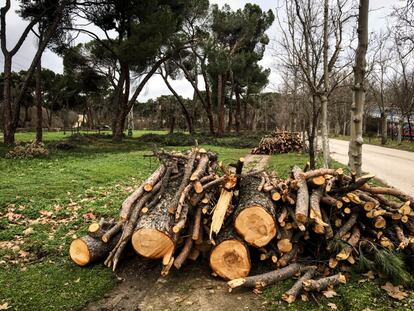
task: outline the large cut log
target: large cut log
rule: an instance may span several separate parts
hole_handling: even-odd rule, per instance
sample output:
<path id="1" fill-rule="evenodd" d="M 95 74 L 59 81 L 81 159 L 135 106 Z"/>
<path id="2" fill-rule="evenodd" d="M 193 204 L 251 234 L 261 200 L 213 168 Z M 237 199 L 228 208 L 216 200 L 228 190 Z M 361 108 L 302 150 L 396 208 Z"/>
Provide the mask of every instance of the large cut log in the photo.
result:
<path id="1" fill-rule="evenodd" d="M 298 187 L 296 204 L 296 208 L 295 212 L 296 220 L 304 225 L 306 223 L 309 215 L 309 194 L 307 185 L 306 180 L 301 175 L 303 174 L 302 170 L 298 166 L 294 166 L 292 170 L 293 176 L 295 179 Z"/>
<path id="2" fill-rule="evenodd" d="M 175 180 L 170 182 L 168 187 L 165 191 L 164 195 L 156 205 L 145 214 L 141 216 L 137 223 L 136 229 L 132 236 L 132 243 L 133 247 L 137 253 L 145 257 L 153 259 L 158 259 L 170 256 L 175 248 L 175 239 L 171 229 L 174 223 L 174 214 L 169 213 L 168 209 L 173 200 L 180 185 L 181 180 Z"/>
<path id="3" fill-rule="evenodd" d="M 83 237 L 73 240 L 70 245 L 69 254 L 71 258 L 76 264 L 80 266 L 84 266 L 96 261 L 100 260 L 106 257 L 114 246 L 116 245 L 122 234 L 118 233 L 117 235 L 113 237 L 108 243 L 104 243 L 101 239 L 90 237 L 92 236 L 87 235 Z"/>
<path id="4" fill-rule="evenodd" d="M 218 275 L 226 280 L 230 280 L 245 277 L 249 274 L 251 266 L 249 250 L 244 241 L 231 229 L 227 228 L 226 230 L 221 231 L 216 240 L 216 245 L 212 251 L 209 260 L 211 269 Z"/>
<path id="5" fill-rule="evenodd" d="M 268 244 L 273 239 L 276 234 L 276 225 L 274 208 L 272 202 L 266 194 L 262 192 L 258 192 L 257 189 L 260 183 L 260 179 L 252 176 L 242 178 L 239 196 L 239 204 L 234 214 L 234 228 L 246 242 L 256 247 L 262 247 Z"/>

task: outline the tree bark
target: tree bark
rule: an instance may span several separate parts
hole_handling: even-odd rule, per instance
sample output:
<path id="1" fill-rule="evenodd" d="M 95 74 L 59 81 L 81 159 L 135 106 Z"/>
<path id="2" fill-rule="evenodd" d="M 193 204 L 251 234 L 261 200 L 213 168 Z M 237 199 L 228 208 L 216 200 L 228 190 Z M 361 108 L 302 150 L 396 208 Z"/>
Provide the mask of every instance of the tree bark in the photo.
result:
<path id="1" fill-rule="evenodd" d="M 240 95 L 238 86 L 236 86 L 235 89 L 236 104 L 235 119 L 235 127 L 236 133 L 239 133 L 240 131 L 240 126 L 241 108 Z"/>
<path id="2" fill-rule="evenodd" d="M 12 119 L 11 88 L 11 83 L 12 83 L 11 79 L 12 59 L 11 55 L 8 53 L 4 55 L 4 77 L 3 84 L 4 82 L 3 95 L 3 125 L 4 143 L 9 146 L 13 145 L 15 142 Z"/>
<path id="3" fill-rule="evenodd" d="M 323 53 L 324 89 L 322 94 L 320 98 L 321 102 L 321 109 L 322 113 L 321 118 L 321 132 L 322 138 L 323 160 L 323 166 L 327 168 L 329 167 L 330 163 L 329 138 L 328 135 L 328 96 L 329 82 L 328 59 L 328 28 L 329 6 L 329 0 L 324 0 L 324 11 L 323 42 Z"/>
<path id="4" fill-rule="evenodd" d="M 359 8 L 358 29 L 358 45 L 356 55 L 354 70 L 353 102 L 351 108 L 351 136 L 349 146 L 349 166 L 351 170 L 356 172 L 357 176 L 360 176 L 362 171 L 362 152 L 363 138 L 362 134 L 363 128 L 363 118 L 365 98 L 364 80 L 365 76 L 366 58 L 365 60 L 368 44 L 368 22 L 369 0 L 360 0 Z"/>
<path id="5" fill-rule="evenodd" d="M 381 112 L 381 145 L 386 145 L 387 143 L 388 136 L 387 129 L 388 128 L 387 123 L 387 116 L 385 112 Z"/>
<path id="6" fill-rule="evenodd" d="M 225 113 L 224 109 L 223 92 L 223 76 L 222 74 L 218 74 L 217 79 L 217 97 L 218 117 L 218 130 L 217 132 L 218 136 L 223 136 L 224 134 Z"/>
<path id="7" fill-rule="evenodd" d="M 189 112 L 182 100 L 181 98 L 171 85 L 168 80 L 168 77 L 163 75 L 162 71 L 161 74 L 161 75 L 166 85 L 171 92 L 177 100 L 181 107 L 187 124 L 187 128 L 189 132 L 191 135 L 195 133 L 194 132 L 193 121 Z"/>
<path id="8" fill-rule="evenodd" d="M 36 139 L 37 143 L 42 141 L 43 132 L 42 134 L 43 124 L 42 103 L 42 99 L 41 78 L 41 71 L 42 67 L 41 63 L 41 59 L 40 58 L 37 66 L 36 69 L 36 88 L 35 92 L 36 98 L 36 109 L 37 113 L 36 132 Z"/>
<path id="9" fill-rule="evenodd" d="M 398 123 L 397 130 L 398 131 L 397 136 L 397 144 L 400 145 L 401 145 L 402 141 L 402 137 L 403 125 L 403 121 L 401 117 Z"/>

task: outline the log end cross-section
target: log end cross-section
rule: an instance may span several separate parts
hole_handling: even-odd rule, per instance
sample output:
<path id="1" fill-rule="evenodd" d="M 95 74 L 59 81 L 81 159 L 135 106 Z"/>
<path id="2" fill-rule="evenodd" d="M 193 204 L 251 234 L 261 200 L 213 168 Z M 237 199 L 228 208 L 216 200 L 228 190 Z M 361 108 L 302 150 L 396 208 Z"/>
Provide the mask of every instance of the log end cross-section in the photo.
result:
<path id="1" fill-rule="evenodd" d="M 153 228 L 143 228 L 136 231 L 133 235 L 131 240 L 134 249 L 141 255 L 147 258 L 155 259 L 159 259 L 171 253 L 174 249 L 174 242 L 169 236 L 164 233 Z"/>
<path id="2" fill-rule="evenodd" d="M 109 252 L 119 239 L 120 235 L 114 237 L 111 243 L 105 243 L 99 239 L 96 239 L 87 235 L 83 237 L 73 240 L 70 246 L 69 253 L 71 258 L 76 264 L 80 266 L 84 266 L 96 261 L 100 260 L 107 256 Z"/>
<path id="3" fill-rule="evenodd" d="M 262 247 L 268 244 L 276 235 L 276 226 L 273 203 L 265 193 L 256 191 L 260 183 L 260 179 L 253 177 L 245 177 L 241 183 L 241 189 L 239 197 L 239 204 L 234 216 L 234 227 L 238 234 L 249 244 L 256 247 Z"/>
<path id="4" fill-rule="evenodd" d="M 210 256 L 210 265 L 213 271 L 225 280 L 229 280 L 246 277 L 249 274 L 251 266 L 249 252 L 246 246 L 241 242 L 235 239 L 231 239 L 229 240 L 225 240 L 215 247 Z"/>
<path id="5" fill-rule="evenodd" d="M 267 245 L 270 241 L 276 234 L 276 228 L 274 219 L 271 214 L 265 210 L 262 206 L 258 205 L 252 205 L 239 213 L 235 220 L 235 227 L 238 233 L 244 238 L 246 242 L 252 245 L 257 247 L 261 247 Z"/>

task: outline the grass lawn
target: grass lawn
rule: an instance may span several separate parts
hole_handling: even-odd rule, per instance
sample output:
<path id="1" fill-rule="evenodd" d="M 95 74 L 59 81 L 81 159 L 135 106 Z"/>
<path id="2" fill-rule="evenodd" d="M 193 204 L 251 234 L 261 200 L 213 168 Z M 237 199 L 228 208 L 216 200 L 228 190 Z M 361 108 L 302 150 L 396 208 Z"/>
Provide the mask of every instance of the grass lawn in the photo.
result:
<path id="1" fill-rule="evenodd" d="M 414 141 L 405 140 L 404 139 L 400 145 L 399 145 L 396 140 L 394 140 L 388 139 L 388 141 L 386 145 L 382 145 L 381 142 L 381 138 L 379 137 L 364 137 L 364 144 L 376 145 L 378 146 L 408 151 L 414 152 Z M 340 135 L 336 135 L 338 136 L 333 136 L 330 138 L 349 141 L 350 137 L 348 136 Z"/>
<path id="2" fill-rule="evenodd" d="M 42 159 L 18 160 L 3 159 L 7 148 L 0 145 L 0 305 L 6 303 L 18 310 L 66 310 L 83 306 L 87 301 L 96 299 L 114 285 L 113 274 L 105 266 L 97 265 L 87 269 L 80 268 L 72 264 L 68 257 L 68 247 L 71 240 L 85 232 L 88 223 L 99 217 L 116 217 L 121 203 L 130 192 L 159 165 L 154 159 L 142 157 L 154 146 L 138 142 L 136 139 L 127 139 L 121 144 L 114 144 L 105 138 L 92 141 L 80 141 L 73 150 L 67 151 L 52 150 L 50 157 Z M 231 162 L 247 153 L 249 149 L 232 149 L 206 145 L 202 147 L 218 152 L 225 163 Z M 62 138 L 61 133 L 45 133 L 45 140 L 48 145 Z M 26 133 L 17 138 L 21 140 L 31 140 L 33 136 Z M 146 132 L 137 132 L 135 137 Z"/>
<path id="3" fill-rule="evenodd" d="M 121 144 L 112 143 L 109 139 L 83 139 L 75 140 L 76 147 L 68 151 L 60 151 L 53 148 L 54 143 L 65 137 L 60 133 L 45 133 L 45 141 L 51 148 L 51 154 L 47 159 L 13 160 L 4 158 L 7 148 L 0 144 L 0 306 L 6 303 L 16 310 L 59 310 L 78 309 L 88 302 L 99 298 L 115 284 L 114 274 L 100 263 L 86 269 L 75 266 L 68 258 L 68 247 L 72 239 L 85 233 L 87 224 L 100 217 L 116 217 L 121 203 L 125 198 L 158 165 L 153 158 L 144 158 L 143 155 L 153 148 L 153 144 L 140 142 L 135 138 L 148 132 L 137 131 L 132 139 L 127 139 Z M 358 311 L 360 306 L 368 306 L 376 310 L 374 303 L 381 307 L 404 310 L 404 306 L 388 300 L 378 287 L 372 283 L 354 283 L 339 287 L 340 298 L 333 300 L 340 308 Z M 273 156 L 269 165 L 271 169 L 276 169 L 280 176 L 286 177 L 292 164 L 304 165 L 307 161 L 306 155 L 289 154 Z M 216 151 L 225 164 L 233 162 L 251 150 L 246 148 L 240 149 L 208 145 L 201 145 L 205 148 Z M 270 310 L 276 310 L 277 303 L 284 288 L 290 285 L 288 281 L 266 290 L 263 296 L 276 304 L 269 304 Z M 291 306 L 295 310 L 308 310 L 319 309 L 327 304 L 314 302 L 300 303 Z M 18 140 L 32 140 L 34 134 L 18 133 Z M 353 301 L 351 309 L 344 306 Z M 168 147 L 178 149 L 185 149 L 189 147 Z"/>

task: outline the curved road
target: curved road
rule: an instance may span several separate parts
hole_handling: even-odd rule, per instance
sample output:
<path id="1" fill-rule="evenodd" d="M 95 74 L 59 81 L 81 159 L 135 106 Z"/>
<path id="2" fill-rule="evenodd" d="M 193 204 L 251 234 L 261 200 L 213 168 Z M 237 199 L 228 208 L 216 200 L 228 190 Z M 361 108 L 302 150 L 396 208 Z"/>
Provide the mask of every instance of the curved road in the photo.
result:
<path id="1" fill-rule="evenodd" d="M 411 195 L 414 195 L 414 152 L 411 152 L 394 149 L 371 145 L 365 144 L 363 146 L 363 159 L 362 167 L 363 171 L 374 174 L 389 185 L 396 187 L 406 192 Z M 348 148 L 349 142 L 343 140 L 329 139 L 329 141 L 331 156 L 334 160 L 346 165 L 348 164 Z"/>

